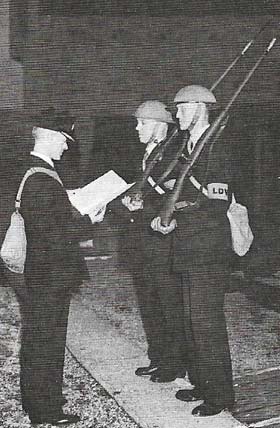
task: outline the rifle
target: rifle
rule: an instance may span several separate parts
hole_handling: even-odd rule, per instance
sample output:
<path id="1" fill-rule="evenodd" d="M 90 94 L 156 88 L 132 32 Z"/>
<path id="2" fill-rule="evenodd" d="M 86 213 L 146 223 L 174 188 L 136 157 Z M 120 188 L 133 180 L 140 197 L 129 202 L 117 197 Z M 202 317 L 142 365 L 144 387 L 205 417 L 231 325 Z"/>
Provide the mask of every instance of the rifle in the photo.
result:
<path id="1" fill-rule="evenodd" d="M 252 38 L 243 48 L 241 52 L 236 55 L 236 56 L 219 78 L 211 85 L 210 91 L 213 91 L 225 78 L 228 74 L 233 68 L 245 55 L 248 50 L 254 43 L 258 37 L 271 22 L 270 19 L 262 26 Z M 154 185 L 146 192 L 144 196 L 148 194 L 157 186 L 161 185 L 166 178 L 173 170 L 177 164 L 178 160 L 180 159 L 183 154 L 186 145 L 188 141 L 188 137 L 186 140 L 186 132 L 183 138 L 182 143 L 177 152 L 175 153 L 174 157 L 167 167 L 166 169 Z M 149 169 L 149 174 L 144 174 L 147 180 L 153 168 Z M 178 135 L 178 131 L 174 136 L 174 137 Z"/>
<path id="2" fill-rule="evenodd" d="M 167 199 L 163 208 L 159 214 L 162 226 L 167 226 L 169 225 L 177 202 L 180 196 L 183 186 L 185 177 L 189 174 L 194 164 L 199 157 L 204 147 L 212 140 L 212 144 L 218 139 L 223 129 L 223 121 L 227 118 L 228 112 L 243 89 L 263 60 L 273 47 L 276 41 L 276 37 L 271 39 L 271 40 L 265 50 L 246 75 L 225 107 L 204 135 L 197 143 L 194 149 L 188 158 L 186 159 L 184 167 L 182 168 L 173 190 Z"/>
<path id="3" fill-rule="evenodd" d="M 135 200 L 140 199 L 143 197 L 142 191 L 144 187 L 147 180 L 156 164 L 161 160 L 167 148 L 173 141 L 173 140 L 177 135 L 179 131 L 177 127 L 175 126 L 167 137 L 167 138 L 160 142 L 154 150 L 152 154 L 152 158 L 150 159 L 149 163 L 145 169 L 137 179 L 135 183 L 130 190 L 126 192 L 125 196 L 130 196 L 130 198 Z"/>

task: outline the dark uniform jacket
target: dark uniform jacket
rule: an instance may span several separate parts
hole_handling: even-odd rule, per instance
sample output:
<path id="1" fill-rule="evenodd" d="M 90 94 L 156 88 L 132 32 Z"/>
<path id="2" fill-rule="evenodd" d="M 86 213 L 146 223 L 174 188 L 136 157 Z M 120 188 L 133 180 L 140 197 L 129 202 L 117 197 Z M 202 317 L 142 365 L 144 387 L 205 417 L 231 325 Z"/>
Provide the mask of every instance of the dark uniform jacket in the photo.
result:
<path id="1" fill-rule="evenodd" d="M 175 168 L 159 187 L 165 192 L 161 193 L 152 188 L 150 183 L 146 182 L 144 189 L 144 209 L 139 211 L 135 214 L 137 217 L 135 222 L 138 226 L 139 240 L 145 264 L 150 266 L 153 269 L 159 268 L 161 271 L 163 267 L 169 268 L 171 260 L 171 252 L 172 234 L 164 235 L 151 229 L 151 221 L 158 216 L 160 211 L 163 207 L 166 199 L 170 193 L 170 190 L 163 185 L 168 180 L 176 178 L 180 168 Z M 180 146 L 180 138 L 175 139 L 168 147 L 164 153 L 161 160 L 155 165 L 150 175 L 154 182 L 157 182 L 162 175 L 166 170 L 172 161 Z M 155 148 L 146 161 L 146 167 L 148 167 L 149 163 L 153 158 L 154 154 L 157 149 Z"/>
<path id="2" fill-rule="evenodd" d="M 79 240 L 88 238 L 90 234 L 91 223 L 88 215 L 74 220 L 69 200 L 65 190 L 57 180 L 43 173 L 36 173 L 27 179 L 22 195 L 21 212 L 24 218 L 27 241 L 27 255 L 25 267 L 25 279 L 28 287 L 64 287 L 69 290 L 76 288 L 85 276 L 87 271 L 79 249 Z M 37 157 L 31 156 L 29 165 L 26 169 L 36 166 L 52 169 L 50 165 Z"/>
<path id="3" fill-rule="evenodd" d="M 180 200 L 184 200 L 192 202 L 199 200 L 199 208 L 179 211 L 175 214 L 178 226 L 175 230 L 173 236 L 173 261 L 174 269 L 180 271 L 187 269 L 190 264 L 197 265 L 208 263 L 214 264 L 226 261 L 232 250 L 230 225 L 227 216 L 227 211 L 231 201 L 231 162 L 230 147 L 226 141 L 220 140 L 214 144 L 214 148 L 209 155 L 209 146 L 205 147 L 193 169 L 192 174 L 195 178 L 209 193 L 209 197 L 204 196 L 194 185 L 187 176 L 185 180 Z M 209 186 L 212 182 L 212 191 L 209 192 Z M 228 200 L 221 199 L 227 194 Z M 225 184 L 227 188 L 225 191 Z"/>
<path id="4" fill-rule="evenodd" d="M 162 264 L 163 260 L 167 263 L 172 265 L 175 271 L 181 272 L 187 269 L 189 265 L 221 262 L 226 260 L 231 252 L 231 235 L 229 221 L 226 214 L 231 198 L 231 162 L 230 147 L 227 142 L 221 140 L 214 145 L 209 159 L 209 146 L 205 147 L 192 170 L 192 174 L 200 184 L 204 184 L 206 190 L 209 183 L 218 183 L 215 187 L 218 196 L 220 189 L 219 183 L 228 184 L 228 201 L 220 199 L 210 199 L 204 196 L 199 191 L 187 177 L 184 184 L 179 200 L 194 202 L 199 198 L 200 207 L 192 211 L 187 209 L 174 213 L 178 226 L 170 235 L 165 235 L 152 231 L 150 224 L 153 218 L 159 215 L 160 210 L 164 207 L 171 190 L 166 189 L 163 183 L 162 187 L 165 191 L 165 195 L 160 195 L 154 190 L 145 198 L 142 216 L 142 227 L 146 229 L 146 236 L 155 239 L 145 240 L 145 250 L 147 262 Z M 174 142 L 167 151 L 162 161 L 157 164 L 151 174 L 156 181 L 165 169 L 177 150 L 179 142 Z M 183 166 L 179 163 L 166 180 L 177 177 Z"/>

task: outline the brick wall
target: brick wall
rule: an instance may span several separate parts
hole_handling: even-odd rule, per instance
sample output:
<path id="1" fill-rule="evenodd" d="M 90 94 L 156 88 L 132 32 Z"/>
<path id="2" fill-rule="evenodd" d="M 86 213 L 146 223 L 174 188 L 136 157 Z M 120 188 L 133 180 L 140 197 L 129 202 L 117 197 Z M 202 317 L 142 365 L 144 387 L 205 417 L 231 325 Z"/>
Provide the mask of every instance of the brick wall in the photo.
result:
<path id="1" fill-rule="evenodd" d="M 44 104 L 66 105 L 78 111 L 100 114 L 117 113 L 129 114 L 141 101 L 152 98 L 159 98 L 165 101 L 171 101 L 178 89 L 186 84 L 200 83 L 210 87 L 251 37 L 269 17 L 256 16 L 236 18 L 232 16 L 182 17 L 161 18 L 138 16 L 114 17 L 82 16 L 77 18 L 38 16 L 33 18 L 24 58 L 25 74 L 26 78 L 25 97 L 27 103 L 33 106 Z M 242 93 L 240 102 L 257 103 L 279 99 L 278 78 L 279 60 L 280 54 L 279 47 L 275 47 Z M 233 91 L 246 69 L 260 53 L 259 47 L 249 53 L 247 60 L 234 71 L 216 92 L 221 101 L 225 101 Z M 269 40 L 271 32 L 266 30 L 263 39 Z"/>
<path id="2" fill-rule="evenodd" d="M 129 116 L 139 103 L 148 99 L 159 99 L 165 102 L 170 102 L 179 88 L 187 84 L 198 83 L 210 87 L 260 27 L 271 17 L 267 16 L 207 16 L 203 17 L 185 16 L 158 17 L 136 16 L 88 16 L 70 17 L 42 15 L 36 6 L 38 0 L 29 0 L 29 24 L 23 57 L 25 89 L 25 108 L 36 109 L 51 105 L 72 110 L 78 117 L 77 131 L 80 136 L 82 159 L 88 156 L 88 147 L 98 143 L 95 130 L 96 116 Z M 248 104 L 279 103 L 279 61 L 280 53 L 278 45 L 266 59 L 241 94 L 238 104 Z M 273 34 L 267 29 L 256 48 L 250 50 L 245 61 L 237 67 L 217 90 L 216 94 L 222 105 L 228 100 L 248 68 L 262 51 L 264 44 Z"/>

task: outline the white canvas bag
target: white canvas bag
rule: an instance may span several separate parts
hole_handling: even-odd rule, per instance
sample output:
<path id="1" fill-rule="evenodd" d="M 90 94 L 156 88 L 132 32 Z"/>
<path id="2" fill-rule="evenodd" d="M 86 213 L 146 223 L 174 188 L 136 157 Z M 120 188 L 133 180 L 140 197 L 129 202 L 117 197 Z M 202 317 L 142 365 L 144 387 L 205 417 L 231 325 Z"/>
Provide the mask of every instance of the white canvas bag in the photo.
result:
<path id="1" fill-rule="evenodd" d="M 234 195 L 232 193 L 232 201 L 228 209 L 227 214 L 230 223 L 231 231 L 232 243 L 232 247 L 235 253 L 240 256 L 244 256 L 249 250 L 253 241 L 254 237 L 252 231 L 250 227 L 249 222 L 248 212 L 246 207 L 236 202 Z"/>
<path id="2" fill-rule="evenodd" d="M 25 174 L 20 184 L 17 194 L 15 204 L 15 210 L 12 214 L 10 224 L 1 247 L 0 255 L 6 267 L 12 272 L 22 274 L 24 271 L 26 256 L 26 248 L 27 244 L 25 230 L 24 220 L 19 211 L 21 202 L 21 197 L 24 185 L 28 177 L 37 172 L 42 172 L 53 177 L 62 184 L 60 179 L 57 173 L 46 168 L 40 167 L 35 167 L 29 169 Z"/>

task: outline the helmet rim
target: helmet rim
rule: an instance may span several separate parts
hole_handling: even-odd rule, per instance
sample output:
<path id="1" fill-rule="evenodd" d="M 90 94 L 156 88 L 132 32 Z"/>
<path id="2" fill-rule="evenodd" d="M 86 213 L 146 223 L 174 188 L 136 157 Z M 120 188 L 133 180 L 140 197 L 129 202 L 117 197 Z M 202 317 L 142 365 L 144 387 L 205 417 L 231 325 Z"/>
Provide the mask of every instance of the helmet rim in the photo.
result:
<path id="1" fill-rule="evenodd" d="M 154 120 L 159 122 L 168 123 L 174 123 L 174 121 L 172 117 L 171 112 L 167 110 L 167 106 L 163 103 L 161 101 L 155 100 L 151 100 L 141 103 L 133 114 L 133 116 L 139 119 L 147 119 Z"/>
<path id="2" fill-rule="evenodd" d="M 180 89 L 176 94 L 173 101 L 175 104 L 190 103 L 197 103 L 202 102 L 206 104 L 213 104 L 217 103 L 215 95 L 208 89 L 200 85 L 189 85 Z"/>

